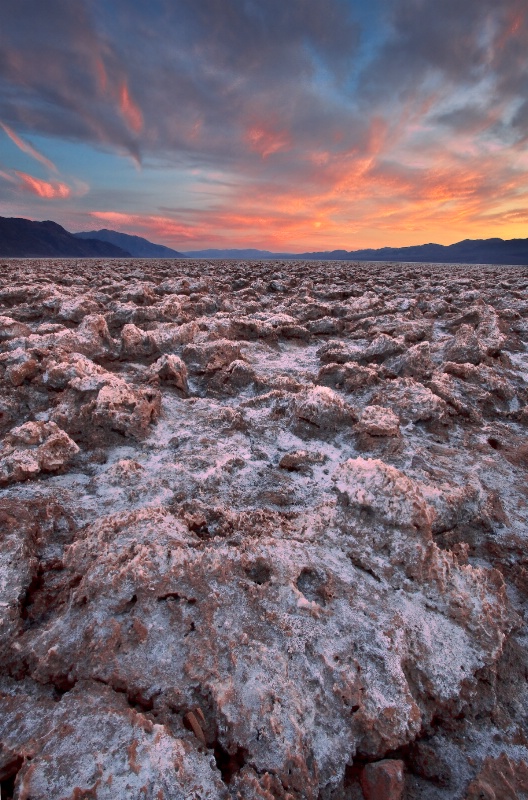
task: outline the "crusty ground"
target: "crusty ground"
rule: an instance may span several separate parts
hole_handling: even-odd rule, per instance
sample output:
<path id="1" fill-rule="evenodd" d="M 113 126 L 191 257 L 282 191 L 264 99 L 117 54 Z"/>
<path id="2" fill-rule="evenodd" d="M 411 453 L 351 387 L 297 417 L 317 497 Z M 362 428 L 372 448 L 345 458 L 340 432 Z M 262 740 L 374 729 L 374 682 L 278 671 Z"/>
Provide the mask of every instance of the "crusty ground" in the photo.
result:
<path id="1" fill-rule="evenodd" d="M 375 797 L 368 777 L 384 771 L 365 766 L 390 760 L 390 799 L 521 798 L 528 788 L 526 605 L 528 516 L 528 270 L 522 267 L 321 262 L 26 260 L 0 262 L 0 784 L 3 796 L 29 800 L 207 798 L 347 800 Z"/>

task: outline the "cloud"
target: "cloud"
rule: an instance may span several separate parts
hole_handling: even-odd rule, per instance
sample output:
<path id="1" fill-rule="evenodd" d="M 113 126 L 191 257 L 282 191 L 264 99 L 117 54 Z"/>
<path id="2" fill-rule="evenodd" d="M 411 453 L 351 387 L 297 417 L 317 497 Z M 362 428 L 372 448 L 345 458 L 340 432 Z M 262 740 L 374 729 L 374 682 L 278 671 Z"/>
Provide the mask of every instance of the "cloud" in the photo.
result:
<path id="1" fill-rule="evenodd" d="M 287 131 L 275 130 L 270 125 L 265 123 L 261 124 L 256 123 L 247 130 L 245 137 L 249 145 L 250 149 L 260 154 L 263 159 L 282 150 L 287 150 L 291 149 L 292 141 Z"/>
<path id="2" fill-rule="evenodd" d="M 46 200 L 64 200 L 69 198 L 80 197 L 87 193 L 89 188 L 87 184 L 81 181 L 74 180 L 71 185 L 59 180 L 47 181 L 34 176 L 19 170 L 0 170 L 0 180 L 8 184 L 10 195 L 14 198 L 29 194 L 34 197 Z"/>
<path id="3" fill-rule="evenodd" d="M 0 170 L 0 178 L 1 178 L 9 183 L 17 185 L 17 181 L 15 177 L 6 172 L 2 170 Z"/>
<path id="4" fill-rule="evenodd" d="M 70 197 L 72 192 L 70 187 L 64 183 L 58 181 L 50 182 L 39 179 L 20 171 L 14 171 L 20 180 L 20 185 L 24 190 L 28 191 L 38 197 L 49 199 L 62 198 L 62 199 Z"/>
<path id="5" fill-rule="evenodd" d="M 121 87 L 120 94 L 120 106 L 121 112 L 129 127 L 133 132 L 138 133 L 140 132 L 143 126 L 143 117 L 141 111 L 131 98 L 127 84 L 124 82 Z"/>
<path id="6" fill-rule="evenodd" d="M 327 104 L 323 93 L 309 93 L 314 79 L 321 70 L 339 83 L 353 59 L 360 31 L 344 0 L 328 0 L 323 8 L 318 0 L 270 0 L 265 4 L 240 0 L 155 0 L 148 4 L 118 0 L 110 8 L 100 0 L 81 0 L 73 5 L 65 0 L 48 0 L 45 7 L 37 0 L 4 0 L 0 10 L 0 43 L 3 54 L 0 64 L 0 114 L 14 126 L 128 151 L 133 155 L 192 156 L 206 161 L 212 157 L 236 160 L 242 151 L 252 153 L 251 141 L 245 138 L 247 110 L 252 105 L 266 113 L 268 107 L 281 115 L 293 104 L 306 116 L 306 104 L 311 106 L 311 117 L 321 116 Z"/>
<path id="7" fill-rule="evenodd" d="M 20 137 L 10 128 L 0 121 L 0 127 L 19 149 L 38 161 L 52 171 L 56 172 L 57 168 L 52 162 L 29 143 L 25 141 Z"/>
<path id="8" fill-rule="evenodd" d="M 149 175 L 174 168 L 187 175 L 188 203 L 169 211 L 158 207 L 168 199 L 142 203 L 139 177 L 137 192 L 101 187 L 96 195 L 99 218 L 115 226 L 167 238 L 170 243 L 259 242 L 266 247 L 361 246 L 375 242 L 410 243 L 418 237 L 451 238 L 451 230 L 469 234 L 492 224 L 502 231 L 520 231 L 528 181 L 528 165 L 523 154 L 528 138 L 528 11 L 525 0 L 444 0 L 373 0 L 368 4 L 347 0 L 169 0 L 115 0 L 111 5 L 101 0 L 4 0 L 0 6 L 0 117 L 17 142 L 29 147 L 23 136 L 35 133 L 81 142 L 142 161 Z M 60 202 L 63 183 L 41 181 L 43 188 L 10 174 L 21 191 Z M 194 173 L 218 175 L 205 196 L 203 182 Z M 80 193 L 68 178 L 72 198 Z M 149 197 L 156 197 L 154 180 Z"/>
<path id="9" fill-rule="evenodd" d="M 136 130 L 140 112 L 134 100 L 127 76 L 127 64 L 120 57 L 110 37 L 98 28 L 95 4 L 89 0 L 80 0 L 74 4 L 65 0 L 50 0 L 44 5 L 38 0 L 3 0 L 0 11 L 0 116 L 10 127 L 58 137 L 93 143 L 104 147 L 120 149 L 136 156 L 138 152 Z M 129 57 L 136 61 L 137 53 L 130 52 Z"/>

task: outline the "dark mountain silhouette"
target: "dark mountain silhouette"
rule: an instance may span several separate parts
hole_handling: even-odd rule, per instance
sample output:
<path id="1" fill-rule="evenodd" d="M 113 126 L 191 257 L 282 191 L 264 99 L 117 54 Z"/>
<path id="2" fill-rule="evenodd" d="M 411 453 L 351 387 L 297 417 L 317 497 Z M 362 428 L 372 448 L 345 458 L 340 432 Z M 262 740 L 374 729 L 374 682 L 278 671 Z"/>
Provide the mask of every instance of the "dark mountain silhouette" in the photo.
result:
<path id="1" fill-rule="evenodd" d="M 183 254 L 177 251 L 159 244 L 155 244 L 142 237 L 125 234 L 107 229 L 100 229 L 102 230 L 75 233 L 74 236 L 81 239 L 96 239 L 107 242 L 122 248 L 129 252 L 133 257 L 146 258 L 172 258 L 183 257 Z"/>
<path id="2" fill-rule="evenodd" d="M 498 238 L 472 240 L 468 239 L 446 246 L 434 243 L 398 248 L 385 247 L 380 249 L 342 250 L 296 253 L 278 253 L 250 248 L 242 249 L 210 249 L 182 252 L 151 242 L 143 238 L 106 229 L 72 234 L 53 221 L 35 222 L 25 219 L 0 217 L 0 257 L 85 257 L 190 258 L 247 259 L 251 260 L 268 259 L 333 260 L 396 262 L 528 265 L 528 239 L 505 240 Z"/>
<path id="3" fill-rule="evenodd" d="M 109 243 L 91 239 L 83 240 L 78 239 L 55 222 L 51 221 L 36 222 L 21 218 L 10 218 L 0 217 L 0 256 L 24 258 L 33 257 L 37 258 L 56 257 L 131 257 L 127 251 Z"/>
<path id="4" fill-rule="evenodd" d="M 446 246 L 433 243 L 408 247 L 396 248 L 365 249 L 354 251 L 337 250 L 329 252 L 318 252 L 302 253 L 295 257 L 307 259 L 358 260 L 439 263 L 496 264 L 521 265 L 528 265 L 528 239 L 505 240 L 498 238 L 473 240 L 468 239 Z"/>
<path id="5" fill-rule="evenodd" d="M 475 240 L 467 239 L 452 245 L 445 246 L 433 243 L 408 247 L 396 248 L 365 249 L 353 251 L 340 250 L 297 253 L 272 253 L 262 250 L 212 250 L 190 251 L 183 254 L 189 257 L 204 258 L 217 258 L 286 259 L 372 261 L 385 261 L 435 263 L 500 264 L 517 265 L 528 265 L 528 239 L 505 240 L 497 238 Z"/>

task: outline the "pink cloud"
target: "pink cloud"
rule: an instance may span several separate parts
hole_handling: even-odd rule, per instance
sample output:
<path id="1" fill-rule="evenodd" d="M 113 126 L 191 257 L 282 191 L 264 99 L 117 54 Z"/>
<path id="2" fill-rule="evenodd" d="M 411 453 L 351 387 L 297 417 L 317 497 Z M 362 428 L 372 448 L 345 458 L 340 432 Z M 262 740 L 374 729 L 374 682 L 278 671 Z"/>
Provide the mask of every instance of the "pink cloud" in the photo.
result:
<path id="1" fill-rule="evenodd" d="M 264 159 L 273 154 L 285 150 L 290 149 L 292 142 L 289 134 L 286 130 L 275 131 L 271 126 L 263 124 L 257 124 L 251 126 L 246 133 L 245 139 L 249 146 L 250 150 L 257 153 Z"/>
<path id="2" fill-rule="evenodd" d="M 15 169 L 15 173 L 18 177 L 22 188 L 38 197 L 48 199 L 64 199 L 70 197 L 72 193 L 71 188 L 66 184 L 58 181 L 50 182 L 39 179 Z"/>
<path id="3" fill-rule="evenodd" d="M 143 126 L 143 117 L 141 111 L 130 95 L 127 83 L 124 81 L 120 89 L 120 109 L 122 114 L 130 129 L 136 134 L 140 132 Z"/>
<path id="4" fill-rule="evenodd" d="M 9 127 L 0 121 L 0 128 L 2 128 L 6 134 L 21 151 L 29 155 L 52 171 L 57 172 L 56 166 L 46 157 L 42 154 L 28 142 L 25 141 L 20 137 Z"/>

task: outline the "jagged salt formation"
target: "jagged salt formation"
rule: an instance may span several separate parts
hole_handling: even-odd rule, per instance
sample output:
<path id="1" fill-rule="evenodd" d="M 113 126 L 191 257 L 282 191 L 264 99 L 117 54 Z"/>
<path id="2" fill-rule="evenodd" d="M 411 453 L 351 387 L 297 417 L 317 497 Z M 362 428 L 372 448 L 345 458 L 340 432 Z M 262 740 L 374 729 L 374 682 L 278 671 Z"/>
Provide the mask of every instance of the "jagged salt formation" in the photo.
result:
<path id="1" fill-rule="evenodd" d="M 7 261 L 0 282 L 0 659 L 0 783 L 4 796 L 26 800 L 98 798 L 220 798 L 305 800 L 519 797 L 528 790 L 525 608 L 527 591 L 528 349 L 528 276 L 523 268 L 289 263 L 136 262 Z"/>

